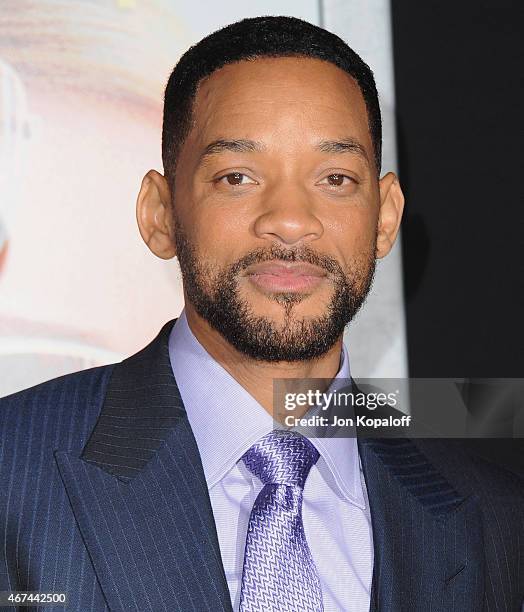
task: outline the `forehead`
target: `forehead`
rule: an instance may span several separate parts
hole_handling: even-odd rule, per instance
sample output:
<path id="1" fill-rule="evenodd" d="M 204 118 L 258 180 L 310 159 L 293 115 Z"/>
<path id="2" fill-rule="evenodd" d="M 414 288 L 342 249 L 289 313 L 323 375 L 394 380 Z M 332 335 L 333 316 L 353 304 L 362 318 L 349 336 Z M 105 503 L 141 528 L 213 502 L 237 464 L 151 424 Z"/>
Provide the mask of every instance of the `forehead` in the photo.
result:
<path id="1" fill-rule="evenodd" d="M 270 131 L 275 132 L 288 128 L 303 132 L 308 131 L 319 132 L 319 136 L 355 136 L 367 147 L 371 148 L 366 106 L 358 84 L 350 75 L 332 63 L 314 58 L 292 57 L 277 58 L 259 58 L 229 64 L 214 72 L 200 83 L 193 106 L 193 135 L 202 139 L 226 135 L 235 130 Z M 256 136 L 248 133 L 243 136 Z"/>

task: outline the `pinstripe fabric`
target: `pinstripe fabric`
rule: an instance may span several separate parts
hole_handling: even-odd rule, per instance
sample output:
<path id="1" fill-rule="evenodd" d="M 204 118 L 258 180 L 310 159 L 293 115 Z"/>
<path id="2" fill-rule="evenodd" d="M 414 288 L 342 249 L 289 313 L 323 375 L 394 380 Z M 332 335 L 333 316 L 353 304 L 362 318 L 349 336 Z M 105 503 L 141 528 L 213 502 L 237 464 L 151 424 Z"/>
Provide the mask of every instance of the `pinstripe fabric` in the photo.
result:
<path id="1" fill-rule="evenodd" d="M 110 610 L 177 611 L 231 610 L 208 493 L 198 452 L 169 363 L 167 342 L 171 324 L 167 324 L 150 346 L 123 363 L 67 376 L 0 400 L 0 589 L 67 591 L 70 603 L 66 609 L 87 612 Z M 508 472 L 463 453 L 459 441 L 359 439 L 359 448 L 370 501 L 375 555 L 371 609 L 390 612 L 518 612 L 524 597 L 523 571 L 524 497 L 522 480 Z"/>
<path id="2" fill-rule="evenodd" d="M 150 460 L 175 427 L 183 420 L 185 413 L 177 386 L 171 370 L 167 344 L 153 343 L 126 361 L 124 368 L 116 366 L 104 402 L 104 407 L 96 426 L 82 454 L 84 459 L 125 480 L 129 480 L 138 474 Z M 166 343 L 172 325 L 168 325 L 160 332 L 160 336 Z"/>
<path id="3" fill-rule="evenodd" d="M 459 440 L 367 439 L 358 440 L 369 495 L 374 537 L 375 562 L 372 591 L 371 610 L 383 610 L 427 612 L 448 611 L 520 612 L 524 599 L 524 548 L 522 538 L 524 531 L 524 483 L 519 477 L 484 461 L 475 459 L 463 452 Z"/>
<path id="4" fill-rule="evenodd" d="M 441 474 L 467 495 L 477 500 L 477 504 L 481 511 L 480 521 L 483 533 L 483 550 L 485 561 L 485 576 L 483 606 L 478 608 L 490 612 L 523 611 L 524 607 L 524 480 L 513 473 L 493 464 L 477 455 L 464 452 L 460 440 L 434 440 L 417 440 L 417 445 L 432 463 L 439 466 Z M 457 544 L 447 533 L 447 545 L 450 550 L 454 550 Z M 466 524 L 464 530 L 467 538 L 471 538 L 471 524 Z M 468 449 L 475 451 L 475 440 L 468 440 Z M 459 600 L 456 605 L 457 611 L 463 603 Z M 475 580 L 481 579 L 475 575 Z"/>
<path id="5" fill-rule="evenodd" d="M 53 450 L 60 447 L 69 452 L 80 454 L 98 415 L 111 368 L 99 368 L 55 380 L 4 399 L 0 401 L 0 545 L 0 590 L 67 590 L 70 610 L 103 611 L 107 608 L 91 562 L 75 520 L 53 457 Z M 49 610 L 64 610 L 51 606 Z"/>

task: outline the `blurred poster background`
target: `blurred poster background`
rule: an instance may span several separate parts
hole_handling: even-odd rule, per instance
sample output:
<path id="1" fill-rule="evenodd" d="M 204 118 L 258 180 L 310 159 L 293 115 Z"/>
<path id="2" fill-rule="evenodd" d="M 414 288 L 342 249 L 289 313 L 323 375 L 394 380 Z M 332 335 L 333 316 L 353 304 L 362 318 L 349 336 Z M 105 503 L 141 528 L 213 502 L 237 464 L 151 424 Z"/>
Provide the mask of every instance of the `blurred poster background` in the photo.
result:
<path id="1" fill-rule="evenodd" d="M 389 4 L 383 0 L 320 3 L 315 0 L 188 2 L 177 0 L 2 0 L 0 7 L 0 396 L 65 373 L 118 360 L 143 347 L 166 321 L 178 315 L 183 305 L 178 262 L 157 260 L 142 243 L 136 226 L 134 206 L 142 175 L 150 168 L 162 169 L 160 151 L 163 86 L 179 56 L 192 44 L 213 30 L 244 17 L 268 14 L 290 14 L 324 26 L 346 39 L 375 71 L 383 108 L 385 125 L 384 170 L 395 169 L 394 102 Z M 354 376 L 405 376 L 406 362 L 399 247 L 386 262 L 380 263 L 375 287 L 367 307 L 347 333 Z"/>

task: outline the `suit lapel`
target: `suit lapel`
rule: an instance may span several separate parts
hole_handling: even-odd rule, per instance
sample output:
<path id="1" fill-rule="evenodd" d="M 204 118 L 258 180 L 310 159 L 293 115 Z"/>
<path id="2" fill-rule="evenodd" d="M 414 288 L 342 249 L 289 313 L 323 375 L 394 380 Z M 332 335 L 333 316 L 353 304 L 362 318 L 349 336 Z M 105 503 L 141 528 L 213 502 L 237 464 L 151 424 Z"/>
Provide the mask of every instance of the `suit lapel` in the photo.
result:
<path id="1" fill-rule="evenodd" d="M 210 500 L 197 446 L 188 421 L 169 362 L 168 339 L 173 322 L 169 322 L 150 345 L 136 355 L 115 366 L 100 416 L 81 456 L 58 450 L 55 456 L 76 519 L 109 607 L 113 611 L 135 609 L 152 611 L 231 610 L 230 598 L 222 564 Z"/>
<path id="2" fill-rule="evenodd" d="M 361 459 L 369 497 L 374 541 L 374 565 L 371 604 L 371 611 L 386 611 L 423 610 L 427 612 L 477 611 L 482 609 L 484 592 L 484 559 L 481 520 L 474 496 L 466 497 L 461 496 L 411 440 L 362 438 L 358 440 Z"/>

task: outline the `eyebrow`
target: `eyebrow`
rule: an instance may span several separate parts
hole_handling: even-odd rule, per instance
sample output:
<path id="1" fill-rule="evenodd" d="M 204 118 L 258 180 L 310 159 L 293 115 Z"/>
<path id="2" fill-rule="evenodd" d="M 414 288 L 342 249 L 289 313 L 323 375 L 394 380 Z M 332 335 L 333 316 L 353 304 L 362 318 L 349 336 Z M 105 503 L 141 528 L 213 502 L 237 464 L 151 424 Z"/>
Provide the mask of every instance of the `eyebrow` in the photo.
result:
<path id="1" fill-rule="evenodd" d="M 205 162 L 207 158 L 225 151 L 236 152 L 261 152 L 267 148 L 260 142 L 247 139 L 217 139 L 206 146 L 200 156 L 199 160 L 199 164 Z"/>
<path id="2" fill-rule="evenodd" d="M 339 154 L 344 153 L 350 153 L 355 154 L 364 159 L 369 165 L 369 158 L 366 150 L 363 145 L 353 138 L 349 137 L 341 140 L 324 140 L 318 143 L 316 147 L 319 151 L 329 153 L 335 153 Z"/>
<path id="3" fill-rule="evenodd" d="M 208 144 L 201 153 L 199 160 L 199 165 L 205 162 L 208 158 L 225 151 L 234 152 L 261 152 L 268 149 L 262 142 L 246 139 L 218 139 Z M 335 154 L 350 153 L 355 154 L 362 158 L 369 164 L 369 158 L 365 148 L 354 138 L 349 137 L 339 140 L 322 140 L 314 147 L 319 151 L 327 153 L 337 153 Z"/>

